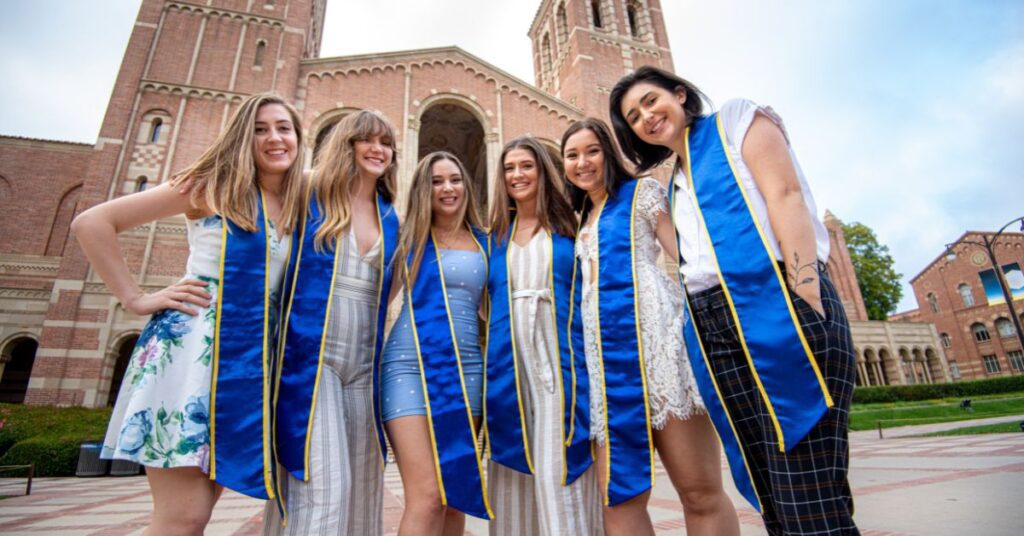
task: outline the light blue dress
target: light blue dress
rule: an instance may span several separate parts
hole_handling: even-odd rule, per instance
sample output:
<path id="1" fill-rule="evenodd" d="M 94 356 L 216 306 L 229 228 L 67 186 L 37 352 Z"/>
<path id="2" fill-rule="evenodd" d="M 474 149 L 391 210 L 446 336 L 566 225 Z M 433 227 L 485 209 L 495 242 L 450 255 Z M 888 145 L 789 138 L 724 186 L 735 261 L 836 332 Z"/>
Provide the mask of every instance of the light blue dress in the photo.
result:
<path id="1" fill-rule="evenodd" d="M 463 373 L 464 383 L 473 416 L 482 416 L 483 360 L 480 347 L 478 310 L 482 292 L 486 283 L 486 264 L 482 254 L 478 251 L 448 250 L 442 249 L 441 254 L 450 309 L 457 338 Z M 411 415 L 427 415 L 419 364 L 410 318 L 409 303 L 406 301 L 385 345 L 381 364 L 382 416 L 384 421 Z M 437 291 L 441 292 L 441 285 L 437 284 Z M 429 273 L 421 269 L 420 274 Z"/>

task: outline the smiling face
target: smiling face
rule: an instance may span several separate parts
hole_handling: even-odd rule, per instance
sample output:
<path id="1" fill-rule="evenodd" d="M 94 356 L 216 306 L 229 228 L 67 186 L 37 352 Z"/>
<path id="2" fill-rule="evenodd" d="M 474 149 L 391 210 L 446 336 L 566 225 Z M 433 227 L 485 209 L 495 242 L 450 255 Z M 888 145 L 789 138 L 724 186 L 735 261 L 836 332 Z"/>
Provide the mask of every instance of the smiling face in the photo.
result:
<path id="1" fill-rule="evenodd" d="M 439 218 L 450 219 L 460 217 L 466 197 L 464 179 L 458 165 L 448 159 L 442 159 L 433 163 L 431 167 L 431 207 L 434 220 Z"/>
<path id="2" fill-rule="evenodd" d="M 353 149 L 357 169 L 362 177 L 375 179 L 383 176 L 392 162 L 394 153 L 393 142 L 389 135 L 377 134 L 371 136 L 364 140 L 354 140 Z"/>
<path id="3" fill-rule="evenodd" d="M 253 147 L 255 164 L 259 174 L 265 176 L 274 175 L 283 176 L 296 160 L 298 139 L 291 115 L 285 107 L 277 103 L 264 105 L 257 110 L 253 136 Z"/>
<path id="4" fill-rule="evenodd" d="M 590 129 L 584 128 L 571 136 L 566 140 L 563 149 L 563 159 L 566 176 L 573 185 L 590 195 L 603 193 L 606 187 L 604 174 L 605 164 L 605 155 L 597 136 Z"/>
<path id="5" fill-rule="evenodd" d="M 659 86 L 648 82 L 640 82 L 633 85 L 622 97 L 621 112 L 626 122 L 635 134 L 643 141 L 651 145 L 668 146 L 683 136 L 687 122 L 686 114 L 682 106 L 686 100 L 686 93 L 680 89 L 679 91 L 670 91 Z"/>
<path id="6" fill-rule="evenodd" d="M 529 150 L 522 148 L 517 148 L 509 151 L 505 156 L 503 162 L 505 186 L 509 198 L 513 200 L 517 206 L 521 206 L 525 203 L 536 203 L 539 187 L 539 167 L 535 157 Z"/>

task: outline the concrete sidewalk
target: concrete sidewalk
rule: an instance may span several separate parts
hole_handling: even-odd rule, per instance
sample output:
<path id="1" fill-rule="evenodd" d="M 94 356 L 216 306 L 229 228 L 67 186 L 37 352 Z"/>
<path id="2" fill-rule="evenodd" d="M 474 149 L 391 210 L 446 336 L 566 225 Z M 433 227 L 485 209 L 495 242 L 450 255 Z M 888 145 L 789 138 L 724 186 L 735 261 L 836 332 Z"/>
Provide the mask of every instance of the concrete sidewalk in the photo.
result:
<path id="1" fill-rule="evenodd" d="M 851 433 L 852 453 L 851 481 L 856 502 L 856 519 L 864 536 L 947 535 L 991 536 L 1024 534 L 1024 433 L 922 438 L 877 439 L 877 431 Z M 0 533 L 44 535 L 139 535 L 148 521 L 151 505 L 145 477 L 85 479 L 67 478 L 40 478 L 35 481 L 31 497 L 13 497 L 0 501 Z M 262 522 L 262 502 L 227 491 L 217 506 L 207 535 L 259 535 Z M 649 507 L 658 534 L 685 534 L 683 514 L 666 475 L 661 468 Z M 402 489 L 393 464 L 386 473 L 385 534 L 395 534 L 402 509 Z M 759 516 L 730 488 L 744 535 L 765 534 Z M 0 494 L 23 493 L 24 479 L 0 479 Z M 481 535 L 487 534 L 485 522 L 470 518 L 466 534 Z M 954 424 L 973 426 L 984 422 L 972 421 Z"/>

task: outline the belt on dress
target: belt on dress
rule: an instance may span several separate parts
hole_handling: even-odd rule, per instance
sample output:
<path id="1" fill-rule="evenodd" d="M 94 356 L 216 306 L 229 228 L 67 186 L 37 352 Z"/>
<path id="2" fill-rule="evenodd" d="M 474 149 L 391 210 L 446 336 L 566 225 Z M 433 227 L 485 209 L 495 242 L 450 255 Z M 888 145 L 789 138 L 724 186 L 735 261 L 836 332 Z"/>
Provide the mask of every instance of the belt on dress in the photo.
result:
<path id="1" fill-rule="evenodd" d="M 542 301 L 551 304 L 552 298 L 550 289 L 524 289 L 512 291 L 512 300 L 523 299 L 529 300 L 527 321 L 527 325 L 536 351 L 532 353 L 532 359 L 536 370 L 540 371 L 543 382 L 548 393 L 553 393 L 554 387 L 553 374 L 551 370 L 551 357 L 548 353 L 548 346 L 537 328 L 537 321 L 538 311 Z"/>

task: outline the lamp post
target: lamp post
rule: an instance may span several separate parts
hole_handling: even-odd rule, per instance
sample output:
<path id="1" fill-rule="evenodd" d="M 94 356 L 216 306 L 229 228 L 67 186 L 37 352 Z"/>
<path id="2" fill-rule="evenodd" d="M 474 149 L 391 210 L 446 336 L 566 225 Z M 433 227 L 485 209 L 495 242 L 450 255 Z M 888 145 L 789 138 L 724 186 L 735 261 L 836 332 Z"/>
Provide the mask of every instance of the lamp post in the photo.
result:
<path id="1" fill-rule="evenodd" d="M 994 233 L 990 235 L 986 234 L 981 235 L 982 241 L 961 240 L 959 243 L 983 247 L 988 255 L 1008 308 L 1012 322 L 1015 327 L 1017 338 L 1022 350 L 1024 350 L 1024 331 L 1013 304 L 1013 297 L 1004 276 L 1002 269 L 997 260 L 993 248 L 998 237 L 1013 223 L 1020 222 L 1020 230 L 1024 233 L 1024 216 L 1009 221 Z M 958 243 L 946 244 L 946 259 L 951 262 L 956 259 L 956 254 L 952 248 Z"/>

